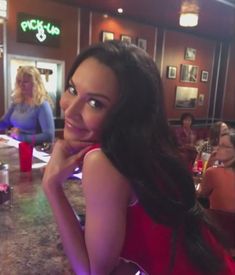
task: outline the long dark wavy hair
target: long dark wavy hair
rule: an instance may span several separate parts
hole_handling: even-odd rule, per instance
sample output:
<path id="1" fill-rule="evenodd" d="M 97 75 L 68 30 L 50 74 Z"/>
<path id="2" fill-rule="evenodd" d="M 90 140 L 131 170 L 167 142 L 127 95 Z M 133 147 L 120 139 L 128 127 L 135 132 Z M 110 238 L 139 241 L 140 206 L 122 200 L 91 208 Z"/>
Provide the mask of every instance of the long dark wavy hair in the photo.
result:
<path id="1" fill-rule="evenodd" d="M 217 274 L 223 267 L 223 261 L 213 251 L 203 236 L 202 229 L 204 222 L 204 214 L 196 199 L 194 183 L 191 175 L 180 161 L 170 133 L 165 113 L 163 88 L 159 72 L 154 62 L 146 52 L 136 46 L 118 41 L 107 41 L 107 42 L 94 45 L 82 52 L 75 61 L 68 76 L 69 81 L 80 63 L 91 56 L 111 68 L 118 80 L 120 97 L 118 102 L 111 111 L 105 123 L 102 133 L 101 142 L 102 150 L 120 172 L 128 178 L 144 209 L 155 222 L 163 224 L 172 228 L 172 255 L 169 270 L 173 270 L 176 245 L 179 234 L 184 230 L 184 241 L 187 253 L 192 263 L 203 273 Z"/>

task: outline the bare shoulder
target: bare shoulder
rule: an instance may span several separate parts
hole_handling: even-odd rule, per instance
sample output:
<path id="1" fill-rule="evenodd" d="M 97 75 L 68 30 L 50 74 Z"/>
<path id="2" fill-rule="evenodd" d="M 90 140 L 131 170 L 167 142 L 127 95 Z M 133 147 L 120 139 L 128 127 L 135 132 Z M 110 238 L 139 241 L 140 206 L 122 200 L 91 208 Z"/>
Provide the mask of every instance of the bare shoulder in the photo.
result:
<path id="1" fill-rule="evenodd" d="M 119 171 L 115 168 L 111 162 L 103 152 L 101 149 L 97 148 L 87 153 L 84 158 L 83 168 L 83 172 L 87 177 L 86 173 L 91 171 L 96 173 L 96 177 L 97 175 L 101 176 L 110 175 L 119 177 L 125 180 L 125 177 L 122 176 Z M 102 174 L 105 173 L 105 175 Z"/>
<path id="2" fill-rule="evenodd" d="M 123 198 L 118 198 L 121 199 L 130 200 L 131 192 L 131 188 L 128 179 L 120 173 L 103 152 L 99 149 L 90 152 L 85 156 L 83 166 L 83 178 L 82 180 L 84 192 L 87 194 L 93 193 L 97 192 L 98 194 L 101 189 L 102 191 L 102 196 L 108 195 L 112 197 L 117 197 L 121 196 Z"/>
<path id="3" fill-rule="evenodd" d="M 224 167 L 209 167 L 206 171 L 205 175 L 208 179 L 208 177 L 211 178 L 217 179 L 224 175 L 226 171 L 225 171 Z"/>

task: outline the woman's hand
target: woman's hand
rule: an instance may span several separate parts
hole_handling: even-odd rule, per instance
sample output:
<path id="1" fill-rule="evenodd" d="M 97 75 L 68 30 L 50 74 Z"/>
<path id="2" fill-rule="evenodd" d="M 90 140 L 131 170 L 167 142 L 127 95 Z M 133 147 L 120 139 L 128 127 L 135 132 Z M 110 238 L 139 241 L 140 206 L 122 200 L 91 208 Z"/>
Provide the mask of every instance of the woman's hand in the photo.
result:
<path id="1" fill-rule="evenodd" d="M 88 142 L 72 141 L 59 140 L 55 143 L 50 160 L 47 165 L 44 174 L 43 179 L 43 183 L 44 187 L 53 183 L 62 183 L 71 175 L 75 168 L 81 166 L 83 158 L 85 154 L 89 149 L 93 143 Z"/>
<path id="2" fill-rule="evenodd" d="M 18 140 L 20 132 L 20 129 L 15 127 L 12 127 L 9 132 L 10 132 L 10 136 L 15 139 Z"/>

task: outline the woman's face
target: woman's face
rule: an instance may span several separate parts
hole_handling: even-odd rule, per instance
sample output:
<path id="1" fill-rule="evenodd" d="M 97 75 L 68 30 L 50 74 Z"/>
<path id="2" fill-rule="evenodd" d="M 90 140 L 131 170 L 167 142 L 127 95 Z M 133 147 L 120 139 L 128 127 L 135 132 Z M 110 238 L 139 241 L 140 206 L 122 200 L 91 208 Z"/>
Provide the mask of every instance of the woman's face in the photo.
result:
<path id="1" fill-rule="evenodd" d="M 18 78 L 17 81 L 17 83 L 21 90 L 22 95 L 25 97 L 32 97 L 33 93 L 33 85 L 32 76 L 28 75 L 29 74 L 24 74 L 22 78 Z"/>
<path id="2" fill-rule="evenodd" d="M 192 123 L 192 121 L 191 117 L 186 117 L 183 121 L 183 127 L 186 128 L 190 128 Z"/>
<path id="3" fill-rule="evenodd" d="M 101 63 L 96 59 L 91 57 L 83 61 L 76 70 L 69 82 L 69 86 L 61 98 L 60 105 L 64 113 L 65 118 L 64 137 L 67 140 L 75 140 L 96 142 L 100 140 L 101 133 L 104 122 L 109 112 L 118 100 L 118 82 L 116 77 L 112 70 L 107 66 Z"/>
<path id="4" fill-rule="evenodd" d="M 225 166 L 229 166 L 235 159 L 235 149 L 232 144 L 230 140 L 230 139 L 229 135 L 223 135 L 225 136 L 221 136 L 220 139 L 219 144 L 217 148 L 217 152 L 216 157 L 218 160 L 223 162 Z"/>
<path id="5" fill-rule="evenodd" d="M 223 123 L 221 123 L 220 130 L 220 135 L 222 135 L 226 133 L 227 131 L 228 133 L 228 128 L 227 124 Z"/>

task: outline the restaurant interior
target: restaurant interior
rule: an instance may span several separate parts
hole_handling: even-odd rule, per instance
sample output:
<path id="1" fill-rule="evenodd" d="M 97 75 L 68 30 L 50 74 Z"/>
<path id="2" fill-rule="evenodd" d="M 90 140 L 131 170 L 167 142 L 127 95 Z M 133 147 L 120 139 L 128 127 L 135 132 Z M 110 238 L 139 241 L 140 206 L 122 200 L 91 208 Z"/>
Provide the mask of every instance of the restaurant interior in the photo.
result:
<path id="1" fill-rule="evenodd" d="M 74 59 L 82 50 L 95 43 L 111 39 L 123 40 L 134 44 L 145 50 L 153 59 L 157 65 L 162 79 L 165 97 L 165 106 L 167 118 L 173 129 L 180 128 L 180 116 L 187 112 L 196 118 L 193 126 L 199 140 L 207 139 L 211 125 L 218 121 L 223 121 L 235 128 L 235 0 L 109 0 L 9 0 L 0 2 L 0 89 L 1 93 L 0 108 L 0 117 L 4 114 L 11 104 L 11 96 L 18 66 L 31 65 L 39 68 L 46 88 L 54 103 L 53 112 L 56 138 L 63 138 L 64 115 L 60 108 L 59 102 L 64 89 L 66 78 Z M 44 164 L 48 161 L 46 152 L 38 153 L 34 148 L 33 169 L 30 173 L 20 173 L 19 167 L 17 143 L 0 145 L 0 159 L 9 164 L 9 182 L 13 183 L 9 197 L 0 196 L 0 201 L 8 201 L 7 205 L 0 205 L 0 274 L 74 274 L 65 256 L 52 215 L 40 185 Z M 85 204 L 81 189 L 75 177 L 71 177 L 65 185 L 65 189 L 78 213 L 85 213 Z M 3 141 L 7 139 L 5 131 L 1 131 Z M 194 16 L 189 22 L 185 21 L 189 15 Z M 40 24 L 46 24 L 42 33 Z M 200 173 L 195 181 L 202 178 Z M 233 228 L 235 228 L 235 220 L 233 216 Z M 235 255 L 235 240 L 234 245 L 233 257 Z"/>
<path id="2" fill-rule="evenodd" d="M 1 57 L 0 62 L 0 85 L 2 99 L 0 103 L 0 116 L 8 108 L 14 83 L 15 68 L 19 62 L 30 63 L 41 62 L 38 66 L 53 70 L 53 74 L 44 74 L 45 82 L 55 102 L 55 108 L 54 112 L 56 128 L 63 128 L 63 118 L 58 103 L 64 88 L 64 80 L 75 56 L 83 49 L 91 44 L 102 40 L 102 36 L 111 35 L 115 39 L 126 39 L 136 44 L 141 43 L 156 62 L 161 73 L 164 87 L 167 117 L 172 124 L 179 124 L 180 115 L 187 110 L 196 117 L 196 126 L 206 126 L 220 118 L 229 123 L 233 124 L 235 117 L 235 111 L 234 107 L 235 101 L 234 83 L 235 57 L 235 3 L 231 0 L 199 0 L 197 9 L 198 17 L 198 25 L 194 27 L 183 27 L 179 25 L 179 19 L 182 7 L 182 0 L 172 0 L 162 1 L 158 0 L 136 1 L 85 1 L 80 0 L 60 1 L 39 1 L 35 0 L 33 5 L 27 0 L 18 1 L 14 0 L 8 0 L 7 18 L 0 26 Z M 35 31 L 28 29 L 24 33 L 19 26 L 21 21 L 33 15 L 35 19 L 42 18 L 58 25 L 60 29 L 60 35 L 52 35 L 42 42 L 35 38 Z M 189 70 L 193 71 L 193 79 L 187 79 L 186 75 Z M 193 102 L 191 107 L 186 105 L 191 98 Z M 123 13 L 119 14 L 116 9 L 123 8 Z M 49 84 L 55 82 L 54 77 L 57 78 L 57 85 Z M 189 91 L 185 97 L 185 86 Z M 183 95 L 183 102 L 180 101 Z"/>

